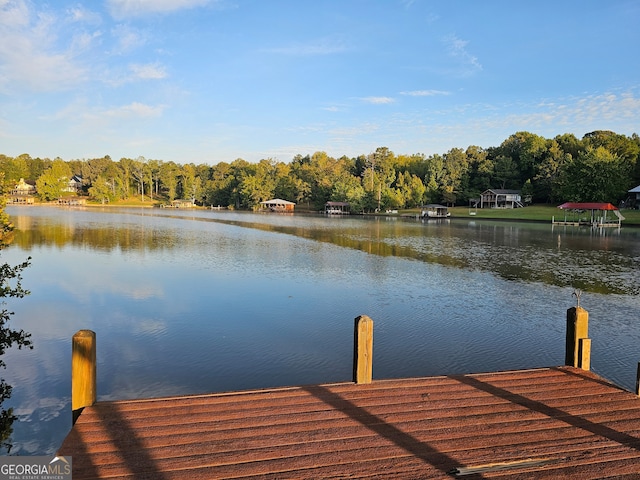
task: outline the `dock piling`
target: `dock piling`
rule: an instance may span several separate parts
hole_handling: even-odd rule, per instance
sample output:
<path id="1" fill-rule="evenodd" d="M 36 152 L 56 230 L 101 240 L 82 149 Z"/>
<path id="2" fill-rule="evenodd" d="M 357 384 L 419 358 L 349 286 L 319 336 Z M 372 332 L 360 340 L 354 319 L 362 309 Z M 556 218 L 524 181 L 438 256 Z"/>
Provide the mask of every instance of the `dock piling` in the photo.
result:
<path id="1" fill-rule="evenodd" d="M 586 370 L 590 370 L 590 363 L 591 341 L 588 337 L 588 312 L 580 306 L 568 308 L 567 313 L 566 348 L 565 359 L 566 365 Z"/>
<path id="2" fill-rule="evenodd" d="M 96 401 L 96 333 L 90 330 L 80 330 L 72 337 L 72 373 L 71 377 L 72 385 L 72 400 L 73 422 L 74 424 L 81 412 L 84 407 L 93 405 Z"/>
<path id="3" fill-rule="evenodd" d="M 373 320 L 364 314 L 355 318 L 354 333 L 354 354 L 353 377 L 354 383 L 361 384 L 372 383 L 373 340 Z"/>

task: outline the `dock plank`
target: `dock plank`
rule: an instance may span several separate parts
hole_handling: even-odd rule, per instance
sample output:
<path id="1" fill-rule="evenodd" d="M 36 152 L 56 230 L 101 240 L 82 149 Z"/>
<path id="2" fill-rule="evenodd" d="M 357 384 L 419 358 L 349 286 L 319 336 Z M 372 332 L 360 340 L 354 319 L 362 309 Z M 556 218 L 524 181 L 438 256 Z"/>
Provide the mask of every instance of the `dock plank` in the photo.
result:
<path id="1" fill-rule="evenodd" d="M 101 402 L 85 408 L 58 452 L 73 457 L 73 479 L 122 478 L 184 479 L 213 478 L 456 478 L 455 471 L 480 471 L 459 478 L 623 478 L 640 474 L 640 398 L 591 373 L 570 366 L 478 374 L 385 380 L 363 385 L 344 383 L 127 401 Z"/>

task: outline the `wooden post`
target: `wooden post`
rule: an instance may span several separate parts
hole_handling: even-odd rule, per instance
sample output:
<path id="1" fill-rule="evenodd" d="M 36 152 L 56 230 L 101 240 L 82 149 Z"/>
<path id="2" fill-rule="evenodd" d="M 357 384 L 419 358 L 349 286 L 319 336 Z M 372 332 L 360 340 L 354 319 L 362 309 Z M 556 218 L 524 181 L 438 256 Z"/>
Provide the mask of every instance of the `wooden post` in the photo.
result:
<path id="1" fill-rule="evenodd" d="M 639 362 L 637 367 L 636 380 L 635 392 L 637 396 L 640 396 L 640 362 Z"/>
<path id="2" fill-rule="evenodd" d="M 567 310 L 566 352 L 565 353 L 565 364 L 571 366 L 588 370 L 590 365 L 590 342 L 584 342 L 582 350 L 580 347 L 582 338 L 588 340 L 588 312 L 581 307 L 577 306 Z"/>
<path id="3" fill-rule="evenodd" d="M 590 370 L 591 343 L 591 339 L 587 338 L 581 338 L 579 341 L 579 352 L 578 356 L 579 360 L 578 368 L 585 370 Z"/>
<path id="4" fill-rule="evenodd" d="M 90 330 L 80 330 L 72 337 L 72 400 L 73 422 L 74 424 L 84 407 L 93 405 L 96 401 L 96 333 Z"/>
<path id="5" fill-rule="evenodd" d="M 354 333 L 354 351 L 353 374 L 353 381 L 358 384 L 371 383 L 372 379 L 373 343 L 373 320 L 364 314 L 355 318 Z"/>

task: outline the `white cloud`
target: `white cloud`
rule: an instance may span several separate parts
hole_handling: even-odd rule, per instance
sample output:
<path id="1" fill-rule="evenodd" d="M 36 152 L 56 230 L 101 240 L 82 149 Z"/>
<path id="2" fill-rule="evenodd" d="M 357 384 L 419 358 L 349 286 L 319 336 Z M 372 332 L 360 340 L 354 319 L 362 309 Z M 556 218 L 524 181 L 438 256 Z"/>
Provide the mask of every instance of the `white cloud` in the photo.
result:
<path id="1" fill-rule="evenodd" d="M 103 21 L 99 13 L 86 9 L 83 5 L 76 5 L 67 9 L 67 14 L 70 20 L 70 21 L 90 24 L 97 25 Z"/>
<path id="2" fill-rule="evenodd" d="M 447 49 L 449 55 L 453 58 L 459 61 L 463 69 L 462 74 L 469 75 L 481 70 L 482 70 L 482 66 L 477 58 L 466 50 L 469 42 L 465 40 L 463 40 L 452 34 L 445 37 L 443 41 Z"/>
<path id="3" fill-rule="evenodd" d="M 66 33 L 64 20 L 47 11 L 33 11 L 31 5 L 22 0 L 5 0 L 0 6 L 0 81 L 0 90 L 7 92 L 24 90 L 40 92 L 44 91 L 67 90 L 85 80 L 87 75 L 85 68 L 76 62 L 76 56 L 88 48 L 93 40 L 99 37 L 99 33 L 91 33 L 81 32 L 64 37 Z"/>
<path id="4" fill-rule="evenodd" d="M 132 102 L 131 104 L 111 109 L 104 112 L 106 116 L 120 118 L 124 118 L 157 117 L 161 115 L 165 107 L 163 106 L 152 106 L 137 102 Z"/>
<path id="5" fill-rule="evenodd" d="M 115 41 L 115 46 L 112 53 L 117 54 L 124 54 L 144 45 L 147 43 L 147 36 L 146 34 L 127 25 L 120 24 L 114 27 L 111 31 L 111 35 Z"/>
<path id="6" fill-rule="evenodd" d="M 406 91 L 400 92 L 401 95 L 412 96 L 443 96 L 450 95 L 450 92 L 446 91 L 434 90 L 416 90 L 412 91 Z"/>
<path id="7" fill-rule="evenodd" d="M 371 97 L 365 97 L 361 99 L 364 102 L 370 104 L 375 104 L 379 105 L 386 104 L 391 104 L 395 102 L 395 99 L 394 99 L 390 97 L 378 97 L 375 96 Z"/>
<path id="8" fill-rule="evenodd" d="M 136 78 L 145 80 L 150 79 L 162 79 L 167 77 L 167 75 L 164 67 L 156 63 L 152 64 L 133 64 L 129 66 L 129 68 Z"/>
<path id="9" fill-rule="evenodd" d="M 164 14 L 174 12 L 179 10 L 200 7 L 209 4 L 212 0 L 108 0 L 107 5 L 112 16 L 119 19 L 157 13 Z"/>
<path id="10" fill-rule="evenodd" d="M 0 25 L 12 26 L 16 27 L 22 27 L 28 25 L 30 16 L 27 4 L 21 0 L 2 0 L 0 3 Z"/>

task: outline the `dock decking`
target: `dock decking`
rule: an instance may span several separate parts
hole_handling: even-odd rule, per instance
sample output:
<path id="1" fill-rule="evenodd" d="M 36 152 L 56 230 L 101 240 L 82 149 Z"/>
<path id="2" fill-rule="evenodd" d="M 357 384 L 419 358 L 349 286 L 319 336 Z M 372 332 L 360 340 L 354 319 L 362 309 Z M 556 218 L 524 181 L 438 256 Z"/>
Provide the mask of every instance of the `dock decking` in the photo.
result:
<path id="1" fill-rule="evenodd" d="M 344 383 L 130 401 L 100 402 L 85 408 L 57 454 L 73 456 L 73 480 L 100 478 L 143 479 L 224 479 L 239 478 L 294 479 L 346 478 L 425 479 L 452 478 L 567 479 L 640 478 L 640 398 L 589 372 L 571 366 L 491 373 L 374 381 L 368 384 Z"/>

